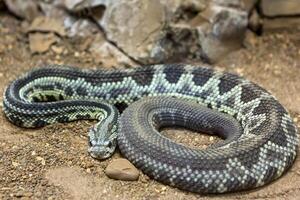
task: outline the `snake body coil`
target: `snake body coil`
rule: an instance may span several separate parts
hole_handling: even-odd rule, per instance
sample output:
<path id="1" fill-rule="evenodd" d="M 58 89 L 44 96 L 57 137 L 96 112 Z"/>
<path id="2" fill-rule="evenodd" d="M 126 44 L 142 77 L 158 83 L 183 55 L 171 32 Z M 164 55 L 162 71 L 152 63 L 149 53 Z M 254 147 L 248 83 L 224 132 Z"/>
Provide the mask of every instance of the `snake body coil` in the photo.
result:
<path id="1" fill-rule="evenodd" d="M 92 128 L 89 135 L 91 146 L 90 152 L 93 157 L 107 157 L 114 151 L 116 137 L 121 152 L 126 157 L 146 174 L 161 182 L 189 191 L 203 193 L 220 193 L 254 188 L 265 184 L 281 176 L 292 164 L 295 158 L 298 144 L 297 130 L 286 110 L 282 106 L 275 98 L 262 88 L 251 82 L 232 74 L 215 71 L 209 68 L 186 65 L 154 65 L 134 69 L 107 71 L 95 70 L 82 70 L 69 67 L 57 66 L 50 66 L 33 70 L 24 76 L 11 83 L 5 91 L 3 104 L 5 114 L 10 121 L 19 126 L 26 127 L 38 127 L 57 122 L 66 122 L 79 119 L 98 119 L 100 124 Z M 225 140 L 204 150 L 194 149 L 178 144 L 159 134 L 158 130 L 163 127 L 172 125 L 182 126 L 198 131 L 211 132 L 222 136 Z M 123 103 L 129 105 L 118 121 L 118 113 L 111 104 L 119 105 Z M 159 96 L 141 100 L 145 96 Z M 110 135 L 104 134 L 111 131 Z"/>

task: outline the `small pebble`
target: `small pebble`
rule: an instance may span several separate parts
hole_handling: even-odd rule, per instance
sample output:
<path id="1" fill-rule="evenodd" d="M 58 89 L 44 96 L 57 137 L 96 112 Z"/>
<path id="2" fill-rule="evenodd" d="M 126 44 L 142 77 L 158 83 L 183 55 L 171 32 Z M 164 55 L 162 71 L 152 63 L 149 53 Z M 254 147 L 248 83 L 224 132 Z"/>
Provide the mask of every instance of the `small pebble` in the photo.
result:
<path id="1" fill-rule="evenodd" d="M 36 160 L 41 162 L 42 165 L 45 165 L 46 163 L 45 159 L 42 157 L 38 156 L 37 155 Z"/>
<path id="2" fill-rule="evenodd" d="M 111 162 L 106 168 L 105 170 L 105 174 L 110 178 L 120 180 L 129 181 L 133 181 L 137 180 L 139 176 L 139 172 L 137 168 L 126 159 L 122 159 L 116 159 Z"/>
<path id="3" fill-rule="evenodd" d="M 52 46 L 51 49 L 57 54 L 62 54 L 62 53 L 64 50 L 64 48 L 59 46 Z"/>
<path id="4" fill-rule="evenodd" d="M 75 57 L 79 57 L 80 56 L 79 52 L 75 52 L 74 55 Z"/>
<path id="5" fill-rule="evenodd" d="M 15 167 L 19 166 L 19 163 L 17 162 L 12 162 L 12 165 Z"/>

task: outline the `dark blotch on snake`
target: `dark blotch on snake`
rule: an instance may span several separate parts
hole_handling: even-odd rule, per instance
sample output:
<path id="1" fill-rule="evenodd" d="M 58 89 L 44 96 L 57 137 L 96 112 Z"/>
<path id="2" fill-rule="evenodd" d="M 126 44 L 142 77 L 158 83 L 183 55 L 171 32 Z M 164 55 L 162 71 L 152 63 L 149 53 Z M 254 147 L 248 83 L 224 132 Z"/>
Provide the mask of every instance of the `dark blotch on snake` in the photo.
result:
<path id="1" fill-rule="evenodd" d="M 88 94 L 87 90 L 83 87 L 80 86 L 76 88 L 76 93 L 80 96 L 85 96 L 83 97 L 88 96 Z"/>
<path id="2" fill-rule="evenodd" d="M 173 65 L 166 65 L 166 66 L 163 71 L 165 75 L 166 80 L 170 83 L 177 83 L 181 76 L 184 72 L 185 71 L 184 66 L 185 65 L 177 64 L 175 66 Z"/>
<path id="3" fill-rule="evenodd" d="M 197 69 L 193 70 L 192 74 L 194 75 L 193 80 L 193 82 L 196 84 L 194 85 L 203 86 L 206 82 L 207 84 L 207 82 L 213 75 L 214 74 L 212 69 L 206 68 L 195 68 Z"/>
<path id="4" fill-rule="evenodd" d="M 74 92 L 71 86 L 67 86 L 65 89 L 65 94 L 68 96 L 72 96 Z"/>
<path id="5" fill-rule="evenodd" d="M 238 76 L 231 74 L 225 73 L 219 78 L 220 82 L 218 86 L 219 88 L 219 92 L 221 95 L 231 90 L 235 87 L 241 82 Z"/>
<path id="6" fill-rule="evenodd" d="M 137 70 L 136 71 L 132 73 L 132 79 L 138 84 L 143 86 L 148 85 L 150 85 L 152 81 L 155 71 L 152 66 L 146 66 L 142 68 L 137 68 Z"/>
<path id="7" fill-rule="evenodd" d="M 256 99 L 260 97 L 261 93 L 262 92 L 250 90 L 252 89 L 247 85 L 243 87 L 242 88 L 241 97 L 241 101 L 244 103 L 246 103 Z"/>

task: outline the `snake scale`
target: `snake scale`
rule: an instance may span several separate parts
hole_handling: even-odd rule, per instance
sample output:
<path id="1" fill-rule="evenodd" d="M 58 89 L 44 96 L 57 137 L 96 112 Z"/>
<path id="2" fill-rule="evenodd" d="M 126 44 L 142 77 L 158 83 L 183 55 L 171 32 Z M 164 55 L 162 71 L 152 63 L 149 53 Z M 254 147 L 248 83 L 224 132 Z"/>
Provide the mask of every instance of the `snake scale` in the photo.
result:
<path id="1" fill-rule="evenodd" d="M 196 66 L 181 64 L 170 64 L 166 65 L 150 65 L 136 68 L 119 70 L 84 70 L 66 66 L 51 65 L 34 69 L 11 83 L 6 89 L 4 94 L 3 107 L 6 117 L 15 125 L 23 127 L 40 127 L 57 122 L 67 122 L 80 119 L 95 119 L 99 121 L 89 130 L 89 152 L 92 157 L 101 159 L 109 157 L 114 151 L 117 144 L 122 154 L 146 174 L 163 183 L 185 190 L 200 193 L 221 193 L 255 188 L 266 184 L 280 177 L 292 164 L 295 158 L 298 145 L 297 129 L 290 116 L 280 103 L 267 91 L 255 84 L 234 74 L 217 71 L 206 66 Z M 170 126 L 178 126 L 221 136 L 224 140 L 205 149 L 192 148 L 176 143 L 160 134 L 158 130 Z M 115 105 L 129 105 L 120 116 Z"/>

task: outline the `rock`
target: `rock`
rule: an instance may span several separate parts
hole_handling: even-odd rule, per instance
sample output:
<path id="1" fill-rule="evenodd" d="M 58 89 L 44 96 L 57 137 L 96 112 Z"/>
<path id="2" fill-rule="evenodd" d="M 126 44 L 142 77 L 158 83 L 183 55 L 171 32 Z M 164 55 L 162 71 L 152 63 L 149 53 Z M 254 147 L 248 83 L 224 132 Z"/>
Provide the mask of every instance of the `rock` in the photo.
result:
<path id="1" fill-rule="evenodd" d="M 42 165 L 45 165 L 46 163 L 45 159 L 42 157 L 38 156 L 37 155 L 36 160 L 41 162 Z"/>
<path id="2" fill-rule="evenodd" d="M 69 37 L 87 37 L 92 35 L 98 32 L 99 30 L 97 26 L 89 20 L 87 19 L 79 19 L 75 21 L 68 30 L 67 33 Z"/>
<path id="3" fill-rule="evenodd" d="M 237 39 L 239 40 L 243 38 L 247 25 L 247 13 L 243 11 L 236 10 L 231 8 L 226 8 L 222 7 L 224 8 L 218 8 L 221 10 L 214 16 L 213 21 L 212 30 L 212 34 L 221 40 L 233 39 Z M 216 7 L 218 10 L 217 6 Z"/>
<path id="4" fill-rule="evenodd" d="M 80 16 L 81 15 L 77 16 L 75 14 L 71 15 L 70 16 L 70 12 L 65 9 L 70 9 L 73 8 L 70 4 L 85 6 L 89 9 L 88 4 L 87 6 L 88 1 L 83 1 L 86 2 L 82 4 L 78 1 L 71 1 L 57 0 L 55 6 L 52 4 L 41 2 L 40 1 L 40 6 L 43 12 L 49 20 L 50 19 L 54 19 L 59 26 L 63 25 L 65 34 L 69 37 L 73 38 L 74 37 L 80 37 L 84 38 L 93 36 L 96 32 L 99 32 L 99 27 L 98 29 L 97 24 L 93 23 L 91 19 Z M 94 10 L 90 10 L 87 12 L 90 12 L 96 16 L 97 16 L 96 11 Z M 70 6 L 67 8 L 66 5 Z M 75 5 L 74 9 L 77 8 Z M 93 3 L 90 5 L 94 5 Z"/>
<path id="5" fill-rule="evenodd" d="M 258 42 L 257 36 L 252 31 L 248 30 L 247 30 L 243 44 L 246 48 L 250 49 L 256 46 L 257 46 Z"/>
<path id="6" fill-rule="evenodd" d="M 256 4 L 257 4 L 258 0 L 241 0 L 243 6 L 242 7 L 249 13 L 252 11 Z"/>
<path id="7" fill-rule="evenodd" d="M 300 18 L 294 17 L 286 17 L 282 18 L 278 18 L 270 19 L 265 18 L 263 21 L 263 31 L 281 31 L 285 29 L 289 29 L 297 31 L 297 29 L 300 30 Z"/>
<path id="8" fill-rule="evenodd" d="M 261 0 L 260 5 L 262 12 L 265 16 L 272 17 L 279 16 L 298 15 L 300 14 L 300 5 L 299 0 Z"/>
<path id="9" fill-rule="evenodd" d="M 51 48 L 53 52 L 59 55 L 63 53 L 64 49 L 62 46 L 52 46 Z"/>
<path id="10" fill-rule="evenodd" d="M 4 10 L 5 9 L 5 5 L 4 0 L 0 0 L 0 10 Z"/>
<path id="11" fill-rule="evenodd" d="M 106 175 L 110 178 L 120 180 L 129 181 L 133 181 L 137 180 L 139 176 L 139 172 L 135 167 L 135 166 L 130 163 L 127 159 L 115 159 L 109 164 L 105 170 Z"/>
<path id="12" fill-rule="evenodd" d="M 203 17 L 201 18 L 206 18 L 207 22 L 200 25 L 201 26 L 196 27 L 199 35 L 199 43 L 201 47 L 202 52 L 202 56 L 207 62 L 212 63 L 216 62 L 230 52 L 237 49 L 241 47 L 244 38 L 248 20 L 247 19 L 247 12 L 241 9 L 241 7 L 237 7 L 237 4 L 233 4 L 233 1 L 231 6 L 224 6 L 224 2 L 221 4 L 210 4 L 204 12 L 199 14 Z M 231 7 L 233 5 L 235 7 Z"/>
<path id="13" fill-rule="evenodd" d="M 31 0 L 25 0 L 27 1 L 21 0 L 4 0 L 10 12 L 21 18 L 25 18 L 26 20 L 31 21 L 38 16 L 41 15 L 41 14 L 38 7 L 37 1 Z"/>
<path id="14" fill-rule="evenodd" d="M 241 46 L 241 44 L 233 41 L 227 41 L 223 40 L 223 41 L 216 38 L 212 35 L 210 35 L 206 37 L 199 37 L 203 39 L 200 39 L 202 48 L 202 58 L 203 58 L 205 62 L 211 63 L 215 63 L 222 59 L 229 53 L 232 51 L 239 49 Z"/>
<path id="15" fill-rule="evenodd" d="M 50 32 L 55 33 L 61 36 L 65 36 L 66 34 L 65 29 L 61 21 L 54 18 L 50 18 L 42 16 L 35 18 L 34 20 L 29 27 L 27 31 L 28 32 Z"/>
<path id="16" fill-rule="evenodd" d="M 138 64 L 133 61 L 117 48 L 108 42 L 99 34 L 98 34 L 89 45 L 91 45 L 90 46 L 89 50 L 94 58 L 95 62 L 100 63 L 105 67 L 109 67 L 121 65 L 130 66 L 134 66 Z"/>
<path id="17" fill-rule="evenodd" d="M 53 3 L 47 3 L 43 1 L 39 1 L 39 4 L 40 8 L 44 15 L 46 17 L 49 19 L 55 19 L 56 23 L 60 23 L 59 24 L 64 26 L 64 30 L 67 32 L 73 25 L 78 19 L 74 16 L 69 14 L 67 10 L 62 7 L 57 5 Z M 55 2 L 57 2 L 56 0 Z"/>
<path id="18" fill-rule="evenodd" d="M 165 35 L 164 27 L 166 22 L 166 13 L 163 5 L 157 0 L 150 1 L 126 0 L 122 0 L 120 1 L 114 1 L 107 9 L 104 14 L 103 19 L 100 23 L 106 32 L 107 38 L 114 43 L 131 57 L 143 63 L 152 62 L 158 62 L 163 61 L 164 56 L 162 55 L 160 41 Z"/>
<path id="19" fill-rule="evenodd" d="M 183 0 L 185 1 L 179 0 L 160 0 L 160 3 L 166 6 L 169 11 L 175 13 L 173 12 L 177 12 L 183 8 L 188 8 L 193 7 L 194 9 L 199 11 L 204 10 L 204 9 L 207 5 L 207 1 L 205 0 Z"/>
<path id="20" fill-rule="evenodd" d="M 198 34 L 196 29 L 192 28 L 191 27 L 184 24 L 170 24 L 167 30 L 166 29 L 168 36 L 161 41 L 162 46 L 160 51 L 165 52 L 164 58 L 168 60 L 170 62 L 180 62 L 184 61 L 185 58 L 195 58 L 200 59 L 201 55 L 199 43 L 199 39 Z"/>
<path id="21" fill-rule="evenodd" d="M 93 36 L 82 38 L 82 40 L 78 43 L 80 43 L 78 48 L 79 48 L 80 51 L 84 51 L 88 50 L 91 46 L 91 45 L 94 41 L 97 42 L 95 39 L 95 38 L 97 35 L 95 36 L 94 34 Z"/>
<path id="22" fill-rule="evenodd" d="M 75 22 L 76 18 L 70 15 L 64 8 L 59 6 L 52 3 L 47 3 L 43 1 L 40 1 L 39 4 L 40 8 L 44 15 L 45 16 L 49 18 L 54 18 L 58 21 L 60 20 L 64 22 L 66 20 L 73 19 Z M 57 2 L 56 0 L 55 2 Z"/>
<path id="23" fill-rule="evenodd" d="M 30 33 L 29 35 L 29 39 L 30 49 L 32 53 L 43 53 L 47 51 L 48 51 L 52 44 L 54 44 L 58 40 L 57 36 L 53 33 L 42 33 L 36 32 L 38 33 Z"/>
<path id="24" fill-rule="evenodd" d="M 25 197 L 31 197 L 33 194 L 31 192 L 19 191 L 13 196 L 20 198 Z"/>
<path id="25" fill-rule="evenodd" d="M 249 18 L 248 27 L 253 31 L 257 33 L 259 33 L 262 27 L 262 20 L 259 15 L 257 11 L 256 10 L 252 10 L 254 11 L 252 12 L 250 17 Z"/>
<path id="26" fill-rule="evenodd" d="M 171 18 L 173 22 L 174 21 L 182 20 L 186 20 L 190 19 L 198 13 L 204 10 L 208 4 L 206 0 L 183 0 L 185 1 L 179 0 L 160 0 L 160 3 L 165 6 L 166 10 L 167 10 L 168 18 Z"/>
<path id="27" fill-rule="evenodd" d="M 74 12 L 82 10 L 87 8 L 90 9 L 94 7 L 100 6 L 102 5 L 107 7 L 110 2 L 110 0 L 56 0 L 56 4 L 64 7 L 69 10 Z"/>
<path id="28" fill-rule="evenodd" d="M 111 2 L 112 1 L 106 0 L 56 0 L 56 7 L 65 8 L 62 10 L 67 10 L 76 16 L 76 15 L 82 18 L 83 19 L 82 17 L 88 18 L 92 18 L 96 21 L 101 21 L 106 7 L 108 7 Z"/>

